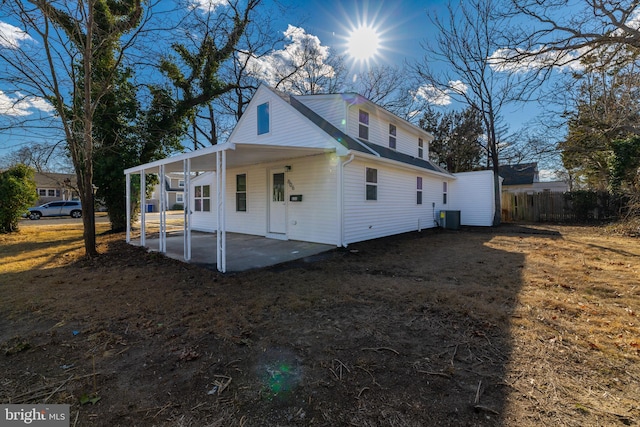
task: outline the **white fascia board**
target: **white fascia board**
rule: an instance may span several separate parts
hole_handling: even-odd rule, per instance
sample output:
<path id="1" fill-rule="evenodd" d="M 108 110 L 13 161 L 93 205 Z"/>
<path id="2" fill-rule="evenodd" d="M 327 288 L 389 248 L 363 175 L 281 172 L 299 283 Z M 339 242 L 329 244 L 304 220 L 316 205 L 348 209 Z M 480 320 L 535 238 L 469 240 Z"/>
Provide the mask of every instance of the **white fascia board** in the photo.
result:
<path id="1" fill-rule="evenodd" d="M 190 152 L 179 154 L 152 162 L 130 168 L 124 170 L 124 174 L 135 174 L 144 171 L 148 172 L 149 169 L 154 169 L 159 168 L 160 165 L 164 165 L 172 163 L 182 162 L 183 160 L 196 158 L 201 156 L 213 154 L 217 152 L 228 150 L 230 149 L 235 150 L 235 144 L 227 142 L 222 144 L 215 145 Z"/>

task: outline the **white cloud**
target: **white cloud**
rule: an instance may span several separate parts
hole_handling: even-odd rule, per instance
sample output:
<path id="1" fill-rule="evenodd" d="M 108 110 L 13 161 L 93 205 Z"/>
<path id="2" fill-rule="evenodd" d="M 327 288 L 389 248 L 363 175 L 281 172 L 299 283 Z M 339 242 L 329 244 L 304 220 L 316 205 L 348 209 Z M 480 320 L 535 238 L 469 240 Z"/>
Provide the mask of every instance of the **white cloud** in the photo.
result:
<path id="1" fill-rule="evenodd" d="M 432 85 L 423 85 L 414 93 L 414 98 L 423 100 L 430 104 L 443 106 L 450 105 L 452 101 L 451 97 L 447 91 L 438 88 Z"/>
<path id="2" fill-rule="evenodd" d="M 190 6 L 191 9 L 196 9 L 200 10 L 204 12 L 214 12 L 218 7 L 225 6 L 229 4 L 228 0 L 192 0 Z"/>
<path id="3" fill-rule="evenodd" d="M 308 86 L 308 77 L 315 77 L 332 78 L 335 72 L 332 66 L 325 63 L 329 56 L 329 48 L 322 45 L 320 39 L 316 36 L 309 34 L 302 28 L 289 25 L 284 34 L 285 38 L 290 41 L 282 50 L 273 50 L 270 54 L 260 57 L 253 57 L 248 60 L 248 72 L 253 76 L 261 79 L 271 86 L 275 86 L 286 77 L 284 84 L 280 84 L 279 89 L 290 92 L 299 92 L 299 88 Z M 240 60 L 246 59 L 246 54 L 240 54 Z"/>
<path id="4" fill-rule="evenodd" d="M 52 105 L 42 98 L 31 96 L 24 96 L 18 93 L 17 92 L 14 98 L 1 91 L 0 90 L 0 115 L 19 117 L 27 116 L 38 111 L 49 114 L 53 113 L 54 109 Z"/>
<path id="5" fill-rule="evenodd" d="M 457 93 L 462 95 L 466 93 L 468 89 L 468 86 L 461 81 L 459 80 L 455 80 L 457 81 L 451 81 L 449 82 L 449 86 L 453 92 Z"/>
<path id="6" fill-rule="evenodd" d="M 452 104 L 452 94 L 458 94 L 462 95 L 466 93 L 468 89 L 468 86 L 459 80 L 456 81 L 449 81 L 448 85 L 449 89 L 442 89 L 432 85 L 424 85 L 418 88 L 418 89 L 414 94 L 414 99 L 421 99 L 432 105 L 445 106 Z"/>
<path id="7" fill-rule="evenodd" d="M 578 71 L 584 68 L 578 59 L 580 55 L 578 51 L 572 52 L 549 52 L 541 53 L 541 48 L 536 50 L 528 51 L 517 49 L 512 49 L 502 48 L 495 51 L 489 58 L 489 64 L 493 70 L 498 72 L 521 73 L 525 73 L 538 70 L 549 67 L 553 67 L 560 71 Z M 520 57 L 517 61 L 513 59 Z"/>
<path id="8" fill-rule="evenodd" d="M 23 41 L 28 41 L 33 40 L 27 33 L 19 28 L 5 22 L 0 22 L 0 47 L 4 48 L 15 49 L 19 48 L 19 43 Z"/>

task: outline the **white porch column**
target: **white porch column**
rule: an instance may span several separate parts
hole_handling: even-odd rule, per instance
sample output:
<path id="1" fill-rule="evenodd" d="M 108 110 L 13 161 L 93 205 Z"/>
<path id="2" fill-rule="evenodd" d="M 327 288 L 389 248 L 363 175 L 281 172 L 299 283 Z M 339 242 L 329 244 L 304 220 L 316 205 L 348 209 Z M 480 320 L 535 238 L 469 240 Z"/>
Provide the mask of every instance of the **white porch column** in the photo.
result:
<path id="1" fill-rule="evenodd" d="M 131 194 L 130 187 L 130 174 L 127 173 L 126 176 L 125 194 L 126 200 L 125 204 L 126 206 L 126 242 L 130 244 L 131 237 L 130 239 L 131 225 L 131 216 L 130 211 L 131 205 L 130 198 Z"/>
<path id="2" fill-rule="evenodd" d="M 140 245 L 144 247 L 146 246 L 146 190 L 146 175 L 143 169 L 140 174 L 140 203 L 141 207 L 140 220 Z"/>
<path id="3" fill-rule="evenodd" d="M 165 168 L 164 164 L 159 166 L 160 197 L 159 204 L 160 208 L 159 217 L 160 226 L 159 241 L 159 252 L 166 253 L 166 201 L 165 172 Z"/>
<path id="4" fill-rule="evenodd" d="M 217 216 L 216 239 L 217 269 L 221 272 L 226 272 L 226 234 L 225 211 L 225 204 L 226 168 L 226 151 L 224 150 L 216 152 L 216 212 Z"/>
<path id="5" fill-rule="evenodd" d="M 224 273 L 226 272 L 226 207 L 226 149 L 221 152 L 222 163 L 221 172 L 222 183 L 221 184 L 221 207 L 222 240 L 221 245 L 222 257 L 221 256 L 222 265 L 221 263 L 222 268 L 220 271 Z"/>
<path id="6" fill-rule="evenodd" d="M 184 237 L 184 257 L 185 261 L 191 261 L 191 217 L 190 194 L 191 163 L 191 159 L 185 159 L 183 162 L 184 186 L 183 198 L 184 212 L 184 229 L 183 233 Z"/>

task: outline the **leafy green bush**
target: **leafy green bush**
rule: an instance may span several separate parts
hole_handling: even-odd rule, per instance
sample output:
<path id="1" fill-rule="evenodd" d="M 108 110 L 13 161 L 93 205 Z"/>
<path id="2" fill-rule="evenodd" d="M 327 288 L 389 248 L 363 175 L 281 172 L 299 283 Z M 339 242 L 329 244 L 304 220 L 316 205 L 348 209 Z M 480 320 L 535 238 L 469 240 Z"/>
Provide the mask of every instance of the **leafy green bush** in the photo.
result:
<path id="1" fill-rule="evenodd" d="M 25 165 L 20 164 L 0 173 L 0 233 L 7 233 L 17 231 L 19 219 L 27 210 L 37 200 L 36 187 L 33 170 Z"/>

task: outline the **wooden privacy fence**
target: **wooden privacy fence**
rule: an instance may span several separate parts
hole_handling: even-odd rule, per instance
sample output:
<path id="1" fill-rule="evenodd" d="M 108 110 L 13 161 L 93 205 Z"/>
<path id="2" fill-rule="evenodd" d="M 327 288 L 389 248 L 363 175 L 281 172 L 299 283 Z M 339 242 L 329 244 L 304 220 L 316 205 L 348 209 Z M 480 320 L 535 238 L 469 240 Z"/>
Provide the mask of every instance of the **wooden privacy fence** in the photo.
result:
<path id="1" fill-rule="evenodd" d="M 608 220 L 617 216 L 617 209 L 608 192 L 582 191 L 561 193 L 545 191 L 533 193 L 514 193 L 502 192 L 502 222 L 584 222 Z"/>

